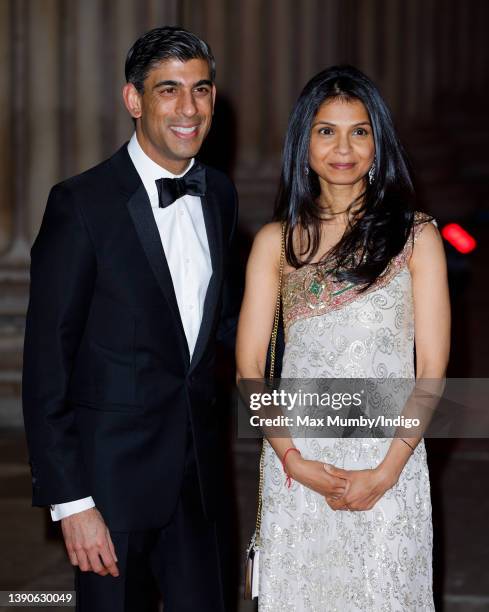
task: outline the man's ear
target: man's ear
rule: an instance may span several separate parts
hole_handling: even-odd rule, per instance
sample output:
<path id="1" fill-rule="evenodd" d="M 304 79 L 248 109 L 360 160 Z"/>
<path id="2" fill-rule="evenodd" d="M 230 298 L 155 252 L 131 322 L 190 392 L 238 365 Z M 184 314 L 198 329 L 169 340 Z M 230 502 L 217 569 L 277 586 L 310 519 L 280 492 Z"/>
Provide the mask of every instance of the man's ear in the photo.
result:
<path id="1" fill-rule="evenodd" d="M 141 95 L 132 83 L 127 83 L 123 88 L 122 94 L 125 106 L 132 118 L 136 119 L 141 117 Z"/>
<path id="2" fill-rule="evenodd" d="M 216 93 L 216 88 L 215 84 L 212 84 L 212 114 L 214 114 L 215 107 Z"/>

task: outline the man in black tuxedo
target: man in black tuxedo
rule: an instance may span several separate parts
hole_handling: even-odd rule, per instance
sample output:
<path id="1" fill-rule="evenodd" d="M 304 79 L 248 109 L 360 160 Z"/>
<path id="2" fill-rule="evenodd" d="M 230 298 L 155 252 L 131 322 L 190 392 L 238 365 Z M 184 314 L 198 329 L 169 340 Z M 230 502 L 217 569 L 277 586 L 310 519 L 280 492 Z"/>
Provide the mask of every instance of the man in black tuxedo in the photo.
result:
<path id="1" fill-rule="evenodd" d="M 41 227 L 32 249 L 31 288 L 26 327 L 23 381 L 23 406 L 32 473 L 34 506 L 50 506 L 54 520 L 60 520 L 70 561 L 76 568 L 77 610 L 95 612 L 150 611 L 161 591 L 166 611 L 228 611 L 223 573 L 228 563 L 218 520 L 221 461 L 215 400 L 214 367 L 216 338 L 233 335 L 233 315 L 227 304 L 225 274 L 237 218 L 237 195 L 231 182 L 223 174 L 194 160 L 210 128 L 215 98 L 215 61 L 207 44 L 183 29 L 166 27 L 152 30 L 135 42 L 127 57 L 124 102 L 137 127 L 131 140 L 105 162 L 52 188 Z"/>

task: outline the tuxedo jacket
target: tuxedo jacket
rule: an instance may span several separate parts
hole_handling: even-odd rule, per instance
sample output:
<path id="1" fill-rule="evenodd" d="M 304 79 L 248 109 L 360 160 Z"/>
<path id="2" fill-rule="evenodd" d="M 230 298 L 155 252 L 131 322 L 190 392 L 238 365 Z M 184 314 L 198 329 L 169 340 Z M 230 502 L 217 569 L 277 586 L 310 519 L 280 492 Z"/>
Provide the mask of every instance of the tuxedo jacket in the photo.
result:
<path id="1" fill-rule="evenodd" d="M 168 522 L 176 506 L 182 480 L 188 436 L 192 436 L 204 509 L 209 518 L 214 515 L 221 462 L 214 376 L 216 338 L 232 333 L 237 307 L 227 295 L 224 280 L 237 219 L 237 200 L 234 186 L 223 173 L 206 166 L 207 192 L 201 199 L 212 264 L 212 274 L 205 299 L 201 327 L 191 359 L 166 259 L 147 193 L 124 145 L 113 157 L 82 174 L 58 184 L 51 190 L 41 226 L 31 251 L 31 284 L 25 336 L 23 376 L 23 406 L 33 485 L 33 505 L 50 505 L 92 496 L 109 527 L 117 532 L 161 527 Z"/>

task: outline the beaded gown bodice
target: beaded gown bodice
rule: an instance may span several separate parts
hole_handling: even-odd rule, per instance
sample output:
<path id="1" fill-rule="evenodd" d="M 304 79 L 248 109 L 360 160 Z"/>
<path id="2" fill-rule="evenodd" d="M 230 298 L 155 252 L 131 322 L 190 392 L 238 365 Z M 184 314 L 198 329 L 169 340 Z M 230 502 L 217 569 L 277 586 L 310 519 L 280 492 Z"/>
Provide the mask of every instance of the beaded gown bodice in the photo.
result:
<path id="1" fill-rule="evenodd" d="M 421 213 L 416 213 L 412 236 L 398 255 L 392 259 L 388 267 L 376 282 L 364 292 L 359 292 L 352 282 L 336 282 L 315 264 L 305 266 L 284 275 L 282 291 L 283 312 L 286 346 L 282 378 L 354 378 L 396 376 L 400 378 L 410 378 L 414 376 L 413 350 L 414 334 L 414 322 L 411 280 L 408 265 L 414 243 L 423 227 L 426 216 Z"/>

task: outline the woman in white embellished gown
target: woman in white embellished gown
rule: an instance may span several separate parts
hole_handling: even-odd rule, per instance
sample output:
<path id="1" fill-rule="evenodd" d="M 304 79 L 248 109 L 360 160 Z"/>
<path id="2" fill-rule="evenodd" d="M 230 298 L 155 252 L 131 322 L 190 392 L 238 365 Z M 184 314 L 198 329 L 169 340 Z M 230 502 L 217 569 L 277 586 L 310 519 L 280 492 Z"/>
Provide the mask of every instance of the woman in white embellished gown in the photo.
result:
<path id="1" fill-rule="evenodd" d="M 414 345 L 416 341 L 416 377 L 434 379 L 443 378 L 448 358 L 450 316 L 444 254 L 439 234 L 430 216 L 414 212 L 413 191 L 409 172 L 387 108 L 376 87 L 365 75 L 351 67 L 334 67 L 317 75 L 307 84 L 292 113 L 286 138 L 281 182 L 274 221 L 258 232 L 248 263 L 245 295 L 239 322 L 237 350 L 238 378 L 263 378 L 266 354 L 273 322 L 280 267 L 281 228 L 284 223 L 286 251 L 282 290 L 285 343 L 282 378 L 415 378 Z M 394 612 L 434 611 L 432 589 L 432 534 L 430 488 L 424 442 L 417 438 L 272 438 L 265 442 L 263 505 L 260 557 L 259 612 Z M 284 469 L 293 480 L 290 488 L 285 485 Z"/>

